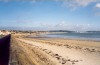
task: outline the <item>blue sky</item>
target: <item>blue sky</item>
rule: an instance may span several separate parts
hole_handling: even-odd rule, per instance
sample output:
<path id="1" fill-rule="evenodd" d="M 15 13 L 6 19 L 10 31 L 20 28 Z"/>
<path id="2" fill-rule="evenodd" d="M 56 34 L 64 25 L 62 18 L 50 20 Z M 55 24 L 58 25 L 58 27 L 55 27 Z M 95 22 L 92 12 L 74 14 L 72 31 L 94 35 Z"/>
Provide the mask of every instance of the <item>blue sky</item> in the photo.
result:
<path id="1" fill-rule="evenodd" d="M 55 0 L 49 1 L 35 1 L 37 0 L 29 1 L 9 1 L 9 0 L 6 2 L 2 0 L 0 2 L 0 27 L 13 27 L 28 28 L 28 27 L 36 29 L 47 30 L 61 29 L 68 30 L 82 30 L 80 31 L 87 30 L 100 30 L 100 1 L 92 0 L 74 0 L 70 1 L 70 2 L 66 0 L 67 1 L 58 1 L 60 0 L 56 1 Z"/>

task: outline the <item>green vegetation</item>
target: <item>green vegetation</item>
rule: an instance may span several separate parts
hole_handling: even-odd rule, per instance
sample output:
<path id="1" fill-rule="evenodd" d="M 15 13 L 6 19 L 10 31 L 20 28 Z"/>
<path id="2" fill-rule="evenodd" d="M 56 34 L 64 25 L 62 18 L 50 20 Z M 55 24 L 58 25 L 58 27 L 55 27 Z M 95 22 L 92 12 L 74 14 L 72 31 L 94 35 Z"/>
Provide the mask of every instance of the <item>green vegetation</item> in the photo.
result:
<path id="1" fill-rule="evenodd" d="M 0 38 L 4 37 L 4 35 L 0 35 Z"/>

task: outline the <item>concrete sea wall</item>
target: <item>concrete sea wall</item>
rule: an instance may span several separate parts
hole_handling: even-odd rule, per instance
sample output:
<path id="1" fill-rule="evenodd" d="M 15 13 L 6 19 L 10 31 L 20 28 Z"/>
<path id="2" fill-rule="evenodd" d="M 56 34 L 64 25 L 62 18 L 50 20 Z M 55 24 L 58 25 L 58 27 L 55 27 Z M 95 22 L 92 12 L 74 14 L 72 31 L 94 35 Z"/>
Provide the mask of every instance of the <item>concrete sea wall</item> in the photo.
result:
<path id="1" fill-rule="evenodd" d="M 2 38 L 0 38 L 0 65 L 8 65 L 9 61 L 9 57 L 10 53 L 9 50 L 10 52 L 10 41 L 11 35 L 8 35 Z"/>

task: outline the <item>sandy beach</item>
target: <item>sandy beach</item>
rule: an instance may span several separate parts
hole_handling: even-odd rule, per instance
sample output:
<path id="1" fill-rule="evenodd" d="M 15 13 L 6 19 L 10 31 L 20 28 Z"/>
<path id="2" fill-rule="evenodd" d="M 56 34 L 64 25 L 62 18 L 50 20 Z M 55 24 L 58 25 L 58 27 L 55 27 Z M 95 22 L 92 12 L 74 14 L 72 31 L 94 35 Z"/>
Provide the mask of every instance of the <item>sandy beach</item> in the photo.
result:
<path id="1" fill-rule="evenodd" d="M 11 52 L 11 56 L 12 56 L 10 61 L 12 65 L 13 63 L 14 65 L 14 63 L 18 65 L 100 65 L 100 42 L 93 41 L 79 40 L 64 39 L 54 38 L 47 39 L 33 38 L 20 37 L 16 37 L 12 36 L 13 37 L 12 39 Z"/>

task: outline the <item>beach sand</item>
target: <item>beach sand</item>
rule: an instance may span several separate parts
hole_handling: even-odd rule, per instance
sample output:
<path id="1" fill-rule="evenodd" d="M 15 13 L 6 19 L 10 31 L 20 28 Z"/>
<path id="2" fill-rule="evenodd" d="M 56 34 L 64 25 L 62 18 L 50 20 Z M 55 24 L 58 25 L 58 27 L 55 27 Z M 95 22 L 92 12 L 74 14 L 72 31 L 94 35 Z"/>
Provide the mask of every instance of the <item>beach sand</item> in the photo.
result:
<path id="1" fill-rule="evenodd" d="M 36 38 L 28 38 L 21 36 L 23 37 L 16 37 L 12 36 L 13 38 L 12 37 L 11 54 L 11 61 L 10 59 L 11 64 L 17 63 L 15 64 L 18 65 L 100 65 L 100 42 L 93 41 L 79 40 L 64 39 L 56 38 L 45 39 L 43 38 L 44 39 Z"/>

